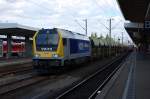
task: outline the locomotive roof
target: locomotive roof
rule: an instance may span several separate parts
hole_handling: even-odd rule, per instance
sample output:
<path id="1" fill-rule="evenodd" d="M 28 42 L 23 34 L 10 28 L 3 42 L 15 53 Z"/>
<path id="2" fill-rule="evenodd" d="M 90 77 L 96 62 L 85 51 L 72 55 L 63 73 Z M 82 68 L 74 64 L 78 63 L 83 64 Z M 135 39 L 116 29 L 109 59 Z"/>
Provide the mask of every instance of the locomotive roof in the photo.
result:
<path id="1" fill-rule="evenodd" d="M 79 39 L 82 40 L 88 40 L 89 42 L 89 37 L 85 35 L 78 33 L 67 30 L 63 29 L 54 28 L 57 29 L 58 32 L 61 33 L 62 37 L 65 38 Z"/>

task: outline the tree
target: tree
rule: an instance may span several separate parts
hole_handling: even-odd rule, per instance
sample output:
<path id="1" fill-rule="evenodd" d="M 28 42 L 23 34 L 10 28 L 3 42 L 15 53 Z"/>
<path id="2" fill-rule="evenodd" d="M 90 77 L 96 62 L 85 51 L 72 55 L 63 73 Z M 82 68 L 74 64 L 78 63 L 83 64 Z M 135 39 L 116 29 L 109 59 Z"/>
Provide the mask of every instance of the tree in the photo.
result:
<path id="1" fill-rule="evenodd" d="M 91 35 L 91 37 L 97 38 L 98 37 L 96 32 L 92 32 Z"/>
<path id="2" fill-rule="evenodd" d="M 101 34 L 99 38 L 103 39 L 105 37 Z"/>

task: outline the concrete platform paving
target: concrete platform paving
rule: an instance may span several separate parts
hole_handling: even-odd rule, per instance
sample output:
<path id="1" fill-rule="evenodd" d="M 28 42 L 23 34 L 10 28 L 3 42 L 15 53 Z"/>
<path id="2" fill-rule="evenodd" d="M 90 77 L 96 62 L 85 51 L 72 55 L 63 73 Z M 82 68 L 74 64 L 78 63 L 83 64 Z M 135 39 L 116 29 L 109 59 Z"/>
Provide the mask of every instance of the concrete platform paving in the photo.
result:
<path id="1" fill-rule="evenodd" d="M 124 64 L 120 73 L 117 74 L 119 75 L 114 75 L 115 77 L 112 77 L 112 78 L 104 88 L 101 92 L 101 93 L 97 95 L 96 99 L 150 99 L 150 65 L 150 54 L 138 52 L 133 52 L 128 60 L 127 61 L 129 62 Z M 113 79 L 115 78 L 115 80 Z M 109 85 L 109 89 L 108 87 Z"/>
<path id="2" fill-rule="evenodd" d="M 142 53 L 137 53 L 137 57 L 136 66 L 135 71 L 136 69 L 135 74 L 136 74 L 135 77 L 135 85 L 136 91 L 135 89 L 136 99 L 150 99 L 150 54 Z"/>

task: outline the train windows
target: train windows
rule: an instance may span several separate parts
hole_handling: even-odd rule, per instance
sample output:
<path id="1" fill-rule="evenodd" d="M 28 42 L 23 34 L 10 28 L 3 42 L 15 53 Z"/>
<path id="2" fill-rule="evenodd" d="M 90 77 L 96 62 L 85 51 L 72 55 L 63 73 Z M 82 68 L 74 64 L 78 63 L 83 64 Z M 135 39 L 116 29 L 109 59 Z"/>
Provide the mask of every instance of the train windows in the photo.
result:
<path id="1" fill-rule="evenodd" d="M 58 43 L 59 37 L 58 33 L 53 31 L 54 30 L 50 30 L 44 31 L 40 30 L 36 38 L 36 41 L 37 45 L 57 45 Z M 47 32 L 48 31 L 50 32 Z"/>
<path id="2" fill-rule="evenodd" d="M 59 38 L 58 34 L 47 34 L 47 41 L 48 45 L 57 45 L 58 44 L 58 40 Z"/>
<path id="3" fill-rule="evenodd" d="M 40 30 L 38 34 L 37 33 L 36 42 L 37 50 L 42 50 L 43 51 L 42 49 L 47 49 L 45 50 L 44 51 L 53 51 L 57 49 L 59 40 L 59 36 L 57 32 L 58 31 L 52 30 Z"/>

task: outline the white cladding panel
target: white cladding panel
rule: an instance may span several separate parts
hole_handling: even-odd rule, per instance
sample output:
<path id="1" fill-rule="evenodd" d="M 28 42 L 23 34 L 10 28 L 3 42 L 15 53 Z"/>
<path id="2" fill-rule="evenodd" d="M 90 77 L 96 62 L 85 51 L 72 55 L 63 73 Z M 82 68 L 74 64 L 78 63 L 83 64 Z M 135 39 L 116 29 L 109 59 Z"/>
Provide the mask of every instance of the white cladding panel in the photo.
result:
<path id="1" fill-rule="evenodd" d="M 89 37 L 88 37 L 85 35 L 73 32 L 67 30 L 61 29 L 57 29 L 58 32 L 61 33 L 62 37 L 65 38 L 79 39 L 84 40 L 88 40 L 89 42 Z"/>

